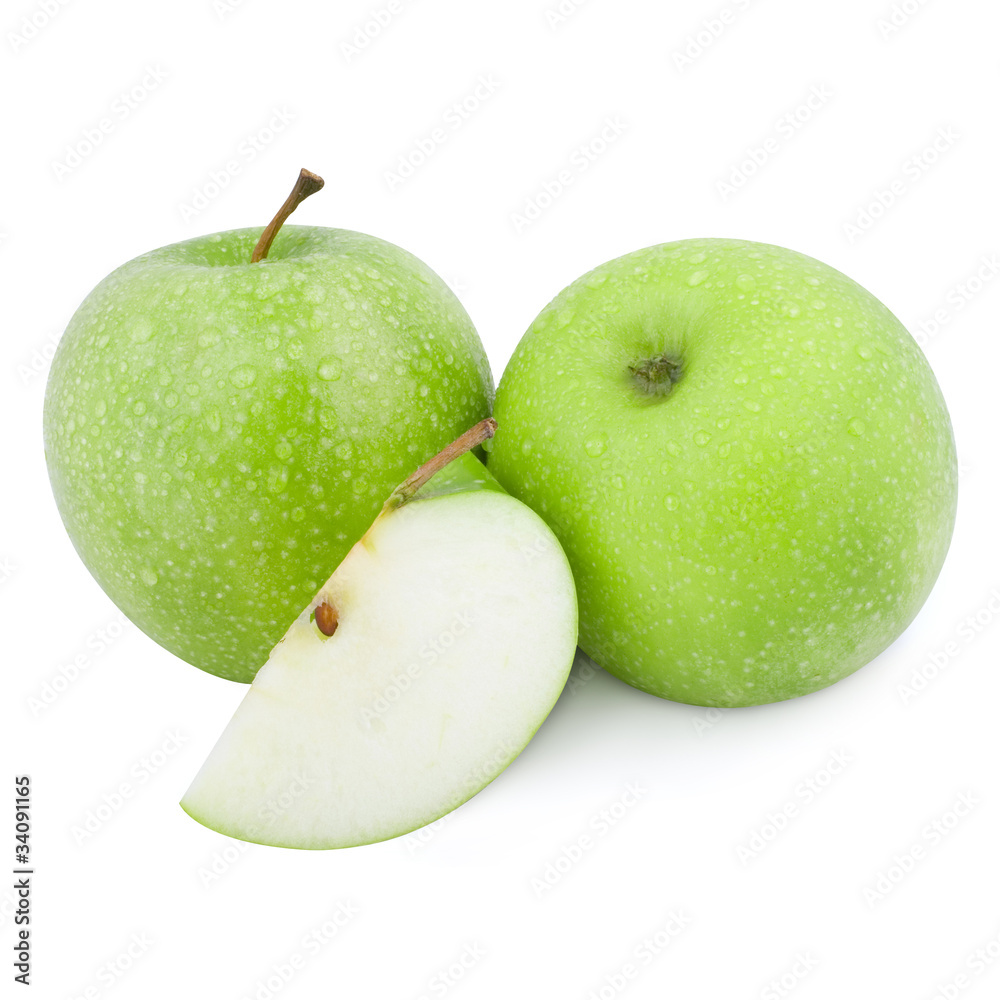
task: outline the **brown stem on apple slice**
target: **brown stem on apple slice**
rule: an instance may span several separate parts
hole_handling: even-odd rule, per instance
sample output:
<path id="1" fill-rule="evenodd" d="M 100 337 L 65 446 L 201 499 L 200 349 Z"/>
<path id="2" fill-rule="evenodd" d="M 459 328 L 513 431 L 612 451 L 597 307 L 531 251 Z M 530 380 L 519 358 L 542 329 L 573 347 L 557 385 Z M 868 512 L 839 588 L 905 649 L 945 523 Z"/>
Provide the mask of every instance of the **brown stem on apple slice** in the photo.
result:
<path id="1" fill-rule="evenodd" d="M 450 444 L 430 460 L 420 467 L 395 489 L 383 506 L 380 516 L 398 508 L 407 502 L 438 472 L 459 457 L 493 437 L 497 427 L 496 421 L 491 416 L 481 421 Z"/>
<path id="2" fill-rule="evenodd" d="M 293 189 L 277 213 L 262 233 L 252 253 L 251 263 L 256 263 L 266 258 L 275 237 L 281 227 L 302 201 L 322 188 L 325 182 L 319 175 L 302 168 Z"/>

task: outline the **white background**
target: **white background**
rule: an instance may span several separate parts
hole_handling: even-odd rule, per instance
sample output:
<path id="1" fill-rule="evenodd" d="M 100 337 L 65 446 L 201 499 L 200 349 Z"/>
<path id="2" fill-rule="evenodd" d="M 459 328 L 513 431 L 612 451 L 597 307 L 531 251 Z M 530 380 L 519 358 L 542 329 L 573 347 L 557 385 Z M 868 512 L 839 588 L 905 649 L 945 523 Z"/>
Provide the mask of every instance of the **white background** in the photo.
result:
<path id="1" fill-rule="evenodd" d="M 998 664 L 998 306 L 998 259 L 997 10 L 990 0 L 908 0 L 893 18 L 893 2 L 586 0 L 559 24 L 546 14 L 559 0 L 409 0 L 354 54 L 344 47 L 388 0 L 184 0 L 155 4 L 121 0 L 7 0 L 0 16 L 4 139 L 0 204 L 2 503 L 0 527 L 4 775 L 30 771 L 35 785 L 35 989 L 40 997 L 489 997 L 770 998 L 995 997 L 1000 989 L 1000 928 Z M 922 340 L 951 408 L 962 466 L 960 511 L 952 549 L 936 589 L 910 630 L 878 660 L 829 690 L 789 703 L 722 713 L 662 702 L 578 663 L 576 679 L 532 744 L 494 784 L 431 831 L 367 848 L 317 854 L 237 845 L 189 820 L 176 803 L 242 696 L 243 688 L 188 667 L 127 626 L 82 566 L 63 530 L 48 488 L 40 432 L 47 358 L 78 303 L 109 270 L 141 252 L 202 233 L 266 223 L 302 164 L 324 175 L 328 186 L 294 220 L 367 231 L 411 249 L 453 283 L 479 328 L 498 378 L 520 335 L 547 300 L 589 267 L 645 245 L 693 236 L 737 236 L 789 246 L 831 263 L 874 291 Z M 386 178 L 438 126 L 447 140 L 401 185 Z M 527 228 L 515 219 L 567 167 L 574 180 Z M 40 712 L 30 706 L 81 651 L 90 665 Z M 93 836 L 73 833 L 124 782 L 132 793 Z M 445 118 L 484 78 L 493 91 L 454 129 Z M 666 926 L 673 911 L 685 925 L 649 962 L 641 942 Z M 612 827 L 601 822 L 632 782 L 645 790 Z M 12 892 L 0 888 L 5 957 L 10 955 Z M 180 744 L 150 776 L 143 763 L 174 734 Z M 104 117 L 114 126 L 86 156 L 86 132 Z M 331 940 L 332 917 L 343 902 L 357 913 Z M 211 177 L 235 159 L 240 171 L 218 192 Z M 592 145 L 611 119 L 620 132 L 602 153 Z M 932 678 L 915 698 L 900 692 L 917 675 Z M 825 768 L 835 753 L 850 762 L 832 777 Z M 584 836 L 591 845 L 574 864 L 565 860 Z M 769 815 L 794 813 L 775 837 Z M 275 133 L 265 131 L 277 112 L 291 120 Z M 465 953 L 461 980 L 446 971 Z M 615 979 L 630 961 L 638 977 Z M 579 172 L 580 146 L 594 158 Z"/>

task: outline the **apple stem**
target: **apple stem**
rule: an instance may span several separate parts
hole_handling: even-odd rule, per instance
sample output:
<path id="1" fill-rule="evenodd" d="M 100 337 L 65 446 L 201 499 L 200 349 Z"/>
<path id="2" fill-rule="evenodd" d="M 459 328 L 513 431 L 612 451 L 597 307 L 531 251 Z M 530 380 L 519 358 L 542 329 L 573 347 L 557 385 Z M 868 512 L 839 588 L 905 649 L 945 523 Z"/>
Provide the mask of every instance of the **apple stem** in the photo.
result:
<path id="1" fill-rule="evenodd" d="M 497 428 L 497 424 L 493 417 L 484 419 L 460 436 L 435 456 L 420 467 L 395 489 L 383 506 L 380 516 L 387 514 L 409 501 L 433 476 L 459 457 L 493 437 Z"/>
<path id="2" fill-rule="evenodd" d="M 324 180 L 316 174 L 302 168 L 291 192 L 272 220 L 263 231 L 252 253 L 251 263 L 256 263 L 266 258 L 275 237 L 281 227 L 302 201 L 318 191 L 324 186 Z"/>

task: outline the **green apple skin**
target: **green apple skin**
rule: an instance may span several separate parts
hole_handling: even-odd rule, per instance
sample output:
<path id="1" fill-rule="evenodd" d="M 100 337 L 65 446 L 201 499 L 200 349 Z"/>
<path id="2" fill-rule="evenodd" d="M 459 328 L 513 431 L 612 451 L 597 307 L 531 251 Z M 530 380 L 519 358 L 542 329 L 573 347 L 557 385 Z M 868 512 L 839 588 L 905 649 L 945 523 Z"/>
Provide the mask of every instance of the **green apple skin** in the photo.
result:
<path id="1" fill-rule="evenodd" d="M 597 663 L 635 687 L 672 700 L 709 706 L 743 706 L 783 700 L 816 691 L 854 672 L 893 642 L 918 612 L 934 584 L 950 542 L 956 509 L 957 473 L 954 441 L 945 402 L 925 358 L 899 321 L 865 289 L 827 265 L 787 249 L 738 240 L 702 239 L 650 247 L 598 267 L 567 288 L 541 313 L 518 346 L 498 386 L 490 469 L 503 486 L 546 519 L 568 554 L 580 596 L 580 645 Z M 680 364 L 675 378 L 658 382 L 653 360 Z"/>
<path id="2" fill-rule="evenodd" d="M 248 683 L 297 614 L 370 524 L 386 496 L 417 464 L 490 412 L 493 388 L 488 362 L 471 320 L 445 283 L 414 255 L 372 236 L 327 228 L 284 226 L 264 262 L 249 263 L 260 228 L 209 235 L 152 251 L 118 268 L 91 293 L 69 323 L 53 361 L 45 398 L 44 439 L 51 483 L 62 519 L 82 560 L 113 601 L 147 634 L 179 657 L 213 674 Z"/>

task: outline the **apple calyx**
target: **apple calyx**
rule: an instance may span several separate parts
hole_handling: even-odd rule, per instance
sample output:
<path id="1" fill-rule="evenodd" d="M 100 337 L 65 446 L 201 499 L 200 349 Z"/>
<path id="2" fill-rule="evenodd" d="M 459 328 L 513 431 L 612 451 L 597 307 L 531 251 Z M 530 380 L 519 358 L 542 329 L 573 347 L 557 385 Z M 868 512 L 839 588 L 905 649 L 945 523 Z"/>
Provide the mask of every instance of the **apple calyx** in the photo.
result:
<path id="1" fill-rule="evenodd" d="M 650 395 L 667 396 L 682 376 L 682 365 L 679 359 L 667 352 L 637 362 L 627 367 L 638 387 L 645 393 Z"/>
<path id="2" fill-rule="evenodd" d="M 262 233 L 252 253 L 251 263 L 257 263 L 266 258 L 275 237 L 281 227 L 302 201 L 321 189 L 325 183 L 322 177 L 302 167 L 292 190 L 274 217 Z"/>
<path id="3" fill-rule="evenodd" d="M 404 505 L 435 475 L 452 462 L 494 436 L 498 423 L 490 416 L 476 424 L 420 467 L 395 489 L 386 501 L 378 517 L 380 518 Z"/>

